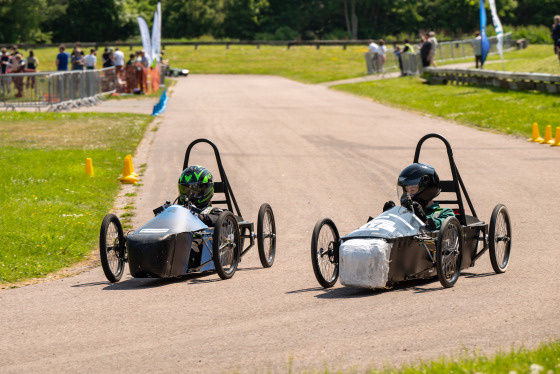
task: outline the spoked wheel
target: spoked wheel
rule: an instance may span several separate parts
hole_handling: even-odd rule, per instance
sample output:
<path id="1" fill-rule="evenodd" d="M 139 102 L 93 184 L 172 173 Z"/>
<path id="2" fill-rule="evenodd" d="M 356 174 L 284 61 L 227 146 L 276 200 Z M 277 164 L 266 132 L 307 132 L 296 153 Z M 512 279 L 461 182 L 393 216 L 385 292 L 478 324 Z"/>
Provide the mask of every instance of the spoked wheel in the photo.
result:
<path id="1" fill-rule="evenodd" d="M 490 257 L 492 266 L 495 272 L 499 274 L 505 272 L 508 266 L 511 248 L 512 232 L 509 214 L 506 206 L 502 204 L 498 204 L 494 209 L 491 216 L 488 241 Z"/>
<path id="2" fill-rule="evenodd" d="M 231 278 L 236 271 L 239 260 L 239 247 L 240 242 L 238 225 L 235 217 L 230 211 L 224 211 L 218 218 L 214 229 L 213 240 L 213 259 L 216 271 L 222 280 Z"/>
<path id="3" fill-rule="evenodd" d="M 463 247 L 462 232 L 461 225 L 457 218 L 453 217 L 449 217 L 443 223 L 438 234 L 436 249 L 436 265 L 438 277 L 440 282 L 443 287 L 448 288 L 453 287 L 459 278 Z"/>
<path id="4" fill-rule="evenodd" d="M 116 215 L 112 214 L 108 214 L 104 218 L 101 225 L 99 245 L 100 249 L 100 258 L 103 270 L 106 277 L 110 282 L 118 282 L 121 278 L 124 272 L 124 263 L 126 260 L 126 252 L 125 241 L 122 227 L 120 221 Z"/>
<path id="5" fill-rule="evenodd" d="M 259 210 L 257 224 L 257 238 L 258 250 L 261 263 L 264 268 L 271 267 L 275 259 L 276 241 L 276 232 L 274 215 L 271 207 L 268 203 L 263 203 Z"/>
<path id="6" fill-rule="evenodd" d="M 338 248 L 340 237 L 337 229 L 333 221 L 328 218 L 324 218 L 315 225 L 313 232 L 311 244 L 311 255 L 313 268 L 317 281 L 325 288 L 332 287 L 336 282 L 339 275 Z"/>

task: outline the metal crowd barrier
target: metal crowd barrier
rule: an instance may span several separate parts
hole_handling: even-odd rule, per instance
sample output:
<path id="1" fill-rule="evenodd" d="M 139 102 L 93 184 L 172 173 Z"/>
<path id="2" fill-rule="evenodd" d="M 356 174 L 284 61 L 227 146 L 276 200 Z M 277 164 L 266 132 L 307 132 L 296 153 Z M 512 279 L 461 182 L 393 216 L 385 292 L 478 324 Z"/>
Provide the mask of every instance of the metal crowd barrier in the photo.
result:
<path id="1" fill-rule="evenodd" d="M 0 75 L 0 101 L 6 109 L 27 108 L 34 108 L 39 111 L 44 107 L 49 111 L 63 110 L 84 105 L 96 105 L 103 96 L 117 91 L 117 78 L 115 68 L 111 67 L 98 70 L 84 70 L 78 71 L 56 72 L 16 73 Z"/>
<path id="2" fill-rule="evenodd" d="M 439 43 L 436 50 L 435 60 L 440 62 L 468 58 L 474 58 L 474 51 L 471 44 L 472 40 L 473 39 Z M 403 66 L 403 75 L 420 75 L 424 70 L 418 49 L 415 53 L 405 53 L 401 54 L 401 59 Z M 515 46 L 511 33 L 509 33 L 504 35 L 503 47 L 505 51 L 513 49 Z M 490 44 L 490 48 L 489 55 L 493 55 L 498 54 L 497 45 L 497 38 L 494 36 L 489 38 Z"/>

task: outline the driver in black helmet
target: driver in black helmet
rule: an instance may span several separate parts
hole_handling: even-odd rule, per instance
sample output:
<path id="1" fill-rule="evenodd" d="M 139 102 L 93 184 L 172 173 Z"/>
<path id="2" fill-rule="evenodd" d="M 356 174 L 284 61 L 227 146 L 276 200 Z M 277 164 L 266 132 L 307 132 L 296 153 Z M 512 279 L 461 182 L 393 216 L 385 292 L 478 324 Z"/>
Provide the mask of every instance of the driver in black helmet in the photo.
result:
<path id="1" fill-rule="evenodd" d="M 443 208 L 432 200 L 438 196 L 441 191 L 439 178 L 434 168 L 430 165 L 419 163 L 414 163 L 403 169 L 398 178 L 397 186 L 402 188 L 401 201 L 401 205 L 409 209 L 432 230 L 436 230 L 440 228 L 445 219 L 454 215 L 453 209 Z M 384 206 L 384 211 L 395 206 L 394 201 L 388 201 Z"/>
<path id="2" fill-rule="evenodd" d="M 214 187 L 213 178 L 210 172 L 205 168 L 201 166 L 190 166 L 182 172 L 178 182 L 179 198 L 179 204 L 194 207 L 191 211 L 194 211 L 198 218 L 205 224 L 210 227 L 214 226 L 219 216 L 223 211 L 223 209 L 212 207 L 211 202 L 214 192 Z"/>

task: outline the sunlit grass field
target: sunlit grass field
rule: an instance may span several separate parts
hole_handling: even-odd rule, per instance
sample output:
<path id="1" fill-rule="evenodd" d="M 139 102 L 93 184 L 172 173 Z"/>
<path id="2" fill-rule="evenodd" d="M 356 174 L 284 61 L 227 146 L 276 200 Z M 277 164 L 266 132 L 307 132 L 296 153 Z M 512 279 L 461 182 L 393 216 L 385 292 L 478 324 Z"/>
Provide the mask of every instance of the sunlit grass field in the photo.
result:
<path id="1" fill-rule="evenodd" d="M 377 101 L 398 107 L 426 113 L 465 124 L 499 132 L 530 137 L 533 123 L 539 123 L 543 135 L 545 125 L 559 126 L 558 117 L 560 110 L 560 102 L 557 95 L 537 92 L 509 91 L 503 89 L 491 87 L 444 85 L 426 85 L 417 77 L 402 77 L 361 83 L 334 86 L 334 89 L 340 90 L 371 98 Z"/>
<path id="2" fill-rule="evenodd" d="M 0 230 L 3 239 L 0 254 L 0 283 L 9 283 L 28 278 L 40 277 L 85 259 L 97 246 L 99 226 L 104 215 L 110 210 L 119 187 L 118 175 L 123 171 L 124 156 L 133 153 L 152 117 L 144 115 L 82 113 L 44 113 L 2 112 L 0 116 L 0 180 Z M 85 162 L 88 157 L 93 159 L 94 178 L 85 174 Z"/>

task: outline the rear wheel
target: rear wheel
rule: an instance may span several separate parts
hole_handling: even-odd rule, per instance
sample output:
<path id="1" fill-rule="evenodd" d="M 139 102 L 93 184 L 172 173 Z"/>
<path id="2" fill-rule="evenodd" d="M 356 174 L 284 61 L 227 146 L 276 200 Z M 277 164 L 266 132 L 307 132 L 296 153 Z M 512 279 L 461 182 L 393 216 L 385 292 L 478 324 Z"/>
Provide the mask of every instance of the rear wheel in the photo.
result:
<path id="1" fill-rule="evenodd" d="M 100 258 L 103 270 L 106 277 L 110 282 L 118 282 L 121 278 L 124 272 L 124 266 L 126 250 L 125 245 L 125 241 L 122 226 L 117 216 L 113 214 L 109 214 L 104 217 L 101 225 L 99 245 L 100 249 Z"/>
<path id="2" fill-rule="evenodd" d="M 239 246 L 240 242 L 238 225 L 237 221 L 232 213 L 228 211 L 224 211 L 219 217 L 214 228 L 213 241 L 213 260 L 216 271 L 222 280 L 231 278 L 236 271 L 239 260 Z"/>
<path id="3" fill-rule="evenodd" d="M 507 270 L 510 255 L 512 234 L 509 213 L 505 205 L 499 203 L 494 209 L 491 216 L 489 231 L 489 250 L 492 267 L 497 274 L 503 273 Z"/>
<path id="4" fill-rule="evenodd" d="M 265 203 L 260 206 L 257 223 L 257 238 L 258 250 L 261 263 L 264 268 L 271 267 L 275 259 L 276 241 L 276 232 L 274 215 L 271 206 Z"/>
<path id="5" fill-rule="evenodd" d="M 461 223 L 454 217 L 450 217 L 445 220 L 440 229 L 438 235 L 436 247 L 436 265 L 438 277 L 440 282 L 443 287 L 448 288 L 453 287 L 459 278 L 463 246 Z"/>
<path id="6" fill-rule="evenodd" d="M 311 255 L 313 268 L 317 281 L 325 288 L 332 287 L 336 282 L 339 275 L 338 252 L 338 248 L 340 237 L 337 229 L 333 221 L 328 218 L 324 218 L 315 225 L 313 232 L 311 244 Z"/>

